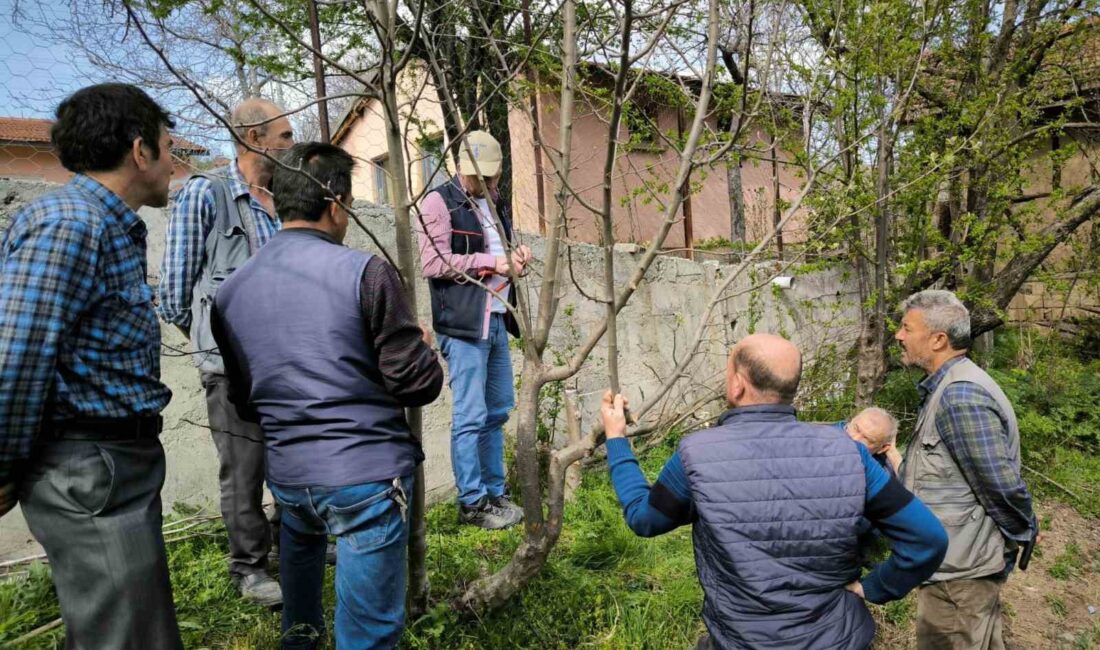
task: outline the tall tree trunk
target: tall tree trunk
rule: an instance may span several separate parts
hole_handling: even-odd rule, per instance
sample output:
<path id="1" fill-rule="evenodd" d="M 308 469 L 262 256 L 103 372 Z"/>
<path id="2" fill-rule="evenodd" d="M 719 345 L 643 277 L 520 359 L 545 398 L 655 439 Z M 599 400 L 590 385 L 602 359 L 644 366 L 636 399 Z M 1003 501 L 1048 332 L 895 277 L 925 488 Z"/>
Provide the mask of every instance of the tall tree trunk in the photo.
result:
<path id="1" fill-rule="evenodd" d="M 727 183 L 730 211 L 730 238 L 732 242 L 746 242 L 746 231 L 745 208 L 742 179 L 741 158 L 740 154 L 734 152 L 729 155 L 726 162 L 727 178 Z"/>
<path id="2" fill-rule="evenodd" d="M 875 222 L 875 251 L 873 305 L 870 312 L 862 316 L 857 366 L 856 406 L 863 407 L 870 405 L 876 392 L 882 387 L 886 372 L 885 346 L 887 341 L 886 328 L 887 275 L 889 271 L 890 250 L 889 185 L 892 163 L 893 135 L 892 126 L 887 118 L 888 110 L 884 108 L 881 114 L 876 157 L 875 193 L 876 197 Z M 864 301 L 864 310 L 868 309 Z"/>
<path id="3" fill-rule="evenodd" d="M 397 260 L 404 287 L 405 297 L 413 314 L 417 314 L 417 296 L 415 280 L 419 274 L 417 254 L 412 241 L 410 190 L 407 176 L 404 144 L 398 108 L 397 87 L 397 76 L 400 72 L 394 64 L 398 57 L 393 52 L 385 52 L 382 58 L 380 85 L 385 117 L 385 128 L 388 153 L 386 171 L 392 184 L 390 193 L 394 210 Z M 429 586 L 425 562 L 426 554 L 425 493 L 424 473 L 422 464 L 415 470 L 413 491 L 409 516 L 408 593 L 410 616 L 415 618 L 423 614 L 426 609 Z M 396 43 L 396 2 L 392 7 L 387 0 L 372 0 L 371 7 L 375 18 L 382 26 L 389 43 Z M 407 417 L 412 435 L 418 442 L 422 439 L 422 412 L 420 408 L 407 409 Z"/>
<path id="4" fill-rule="evenodd" d="M 772 207 L 773 217 L 773 227 L 779 228 L 782 217 L 782 211 L 780 207 L 781 198 L 780 169 L 778 161 L 778 155 L 777 136 L 773 133 L 771 137 L 770 149 L 771 157 L 772 183 L 772 195 L 773 203 Z M 776 249 L 778 259 L 782 260 L 784 252 L 784 242 L 781 228 L 776 234 Z M 778 129 L 777 124 L 772 127 Z"/>

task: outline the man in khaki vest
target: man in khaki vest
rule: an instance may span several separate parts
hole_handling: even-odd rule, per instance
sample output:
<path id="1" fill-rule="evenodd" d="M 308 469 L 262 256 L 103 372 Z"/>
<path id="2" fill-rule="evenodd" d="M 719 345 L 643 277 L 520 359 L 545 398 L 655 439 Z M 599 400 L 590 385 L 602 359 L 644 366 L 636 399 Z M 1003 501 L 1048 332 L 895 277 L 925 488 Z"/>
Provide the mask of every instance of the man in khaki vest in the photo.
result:
<path id="1" fill-rule="evenodd" d="M 1019 542 L 1029 541 L 1036 523 L 1030 495 L 1020 476 L 1019 432 L 1012 405 L 991 377 L 965 356 L 971 345 L 969 311 L 951 291 L 927 290 L 910 296 L 902 305 L 903 319 L 895 337 L 902 348 L 902 362 L 925 370 L 928 375 L 918 386 L 924 401 L 900 472 L 903 483 L 933 511 L 948 531 L 949 545 L 943 564 L 917 592 L 917 646 L 919 650 L 1003 650 L 999 594 L 1007 576 L 1015 564 Z"/>

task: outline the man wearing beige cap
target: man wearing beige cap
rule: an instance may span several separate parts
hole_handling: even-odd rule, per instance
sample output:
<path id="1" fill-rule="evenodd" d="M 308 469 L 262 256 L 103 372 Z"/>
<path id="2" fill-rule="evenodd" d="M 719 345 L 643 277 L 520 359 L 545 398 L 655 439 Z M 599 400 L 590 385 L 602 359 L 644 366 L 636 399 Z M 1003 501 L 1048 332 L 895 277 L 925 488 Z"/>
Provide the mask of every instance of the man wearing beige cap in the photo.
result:
<path id="1" fill-rule="evenodd" d="M 506 528 L 522 521 L 522 510 L 510 500 L 505 492 L 502 429 L 514 404 L 513 379 L 507 335 L 519 336 L 518 324 L 506 304 L 516 304 L 511 278 L 523 274 L 532 253 L 526 245 L 514 246 L 510 206 L 499 201 L 497 189 L 502 160 L 501 145 L 486 131 L 472 131 L 460 142 L 459 174 L 424 197 L 417 228 L 424 275 L 429 280 L 434 329 L 447 364 L 453 404 L 451 456 L 458 494 L 460 522 L 490 529 Z M 494 219 L 491 207 L 495 207 L 498 219 Z"/>

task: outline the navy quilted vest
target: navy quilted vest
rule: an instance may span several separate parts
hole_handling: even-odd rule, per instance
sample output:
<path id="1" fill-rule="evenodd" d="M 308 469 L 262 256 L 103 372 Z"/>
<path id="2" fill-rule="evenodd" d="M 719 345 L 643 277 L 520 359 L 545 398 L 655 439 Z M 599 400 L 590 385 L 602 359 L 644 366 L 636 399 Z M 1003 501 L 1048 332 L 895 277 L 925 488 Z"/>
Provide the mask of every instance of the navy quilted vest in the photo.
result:
<path id="1" fill-rule="evenodd" d="M 697 571 L 705 594 L 704 618 L 716 646 L 722 649 L 865 650 L 874 636 L 874 624 L 862 600 L 843 588 L 861 575 L 856 534 L 865 503 L 866 479 L 857 445 L 836 427 L 797 422 L 793 406 L 762 405 L 733 409 L 723 416 L 718 426 L 690 435 L 681 442 L 680 451 L 699 517 L 693 530 Z"/>

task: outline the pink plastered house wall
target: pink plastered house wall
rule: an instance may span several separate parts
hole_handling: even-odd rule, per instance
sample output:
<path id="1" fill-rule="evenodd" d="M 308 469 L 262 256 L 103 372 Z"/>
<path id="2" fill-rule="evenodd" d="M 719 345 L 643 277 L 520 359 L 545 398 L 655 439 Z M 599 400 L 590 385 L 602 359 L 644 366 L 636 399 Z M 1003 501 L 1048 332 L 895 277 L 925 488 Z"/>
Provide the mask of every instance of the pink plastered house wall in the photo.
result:
<path id="1" fill-rule="evenodd" d="M 657 237 L 664 221 L 664 204 L 670 201 L 679 163 L 677 152 L 656 140 L 652 146 L 631 149 L 620 146 L 612 183 L 612 209 L 615 241 L 649 243 Z M 542 177 L 537 174 L 535 137 L 530 111 L 516 106 L 509 113 L 513 214 L 518 231 L 538 233 L 557 206 L 556 194 L 558 189 L 552 160 L 545 149 L 541 152 Z M 348 111 L 335 132 L 333 140 L 359 160 L 353 179 L 354 196 L 383 204 L 384 193 L 393 191 L 392 182 L 383 189 L 385 174 L 378 165 L 388 157 L 384 117 L 378 100 L 362 99 Z M 407 160 L 406 170 L 413 193 L 420 193 L 429 177 L 423 160 L 432 156 L 417 145 L 426 138 L 444 142 L 443 114 L 432 86 L 422 71 L 411 68 L 399 84 L 399 110 Z M 602 186 L 608 139 L 607 117 L 581 99 L 574 106 L 572 122 L 570 185 L 585 202 L 598 208 L 603 202 Z M 729 183 L 726 165 L 722 162 L 692 172 L 690 203 L 693 243 L 714 238 L 731 238 Z M 772 166 L 770 161 L 747 159 L 741 165 L 747 241 L 758 241 L 772 230 L 774 200 Z M 570 200 L 567 213 L 568 240 L 592 243 L 600 242 L 601 227 L 597 216 L 578 200 Z M 560 117 L 558 97 L 546 92 L 539 97 L 541 138 L 552 151 L 558 149 Z M 778 165 L 781 201 L 793 202 L 802 187 L 802 179 L 794 165 Z M 690 129 L 691 114 L 683 115 L 679 124 L 674 109 L 660 109 L 655 115 L 659 131 L 673 134 Z M 684 207 L 678 209 L 663 248 L 685 248 Z M 805 239 L 804 213 L 791 220 L 784 230 L 784 241 L 794 243 Z M 748 142 L 757 150 L 770 146 L 763 131 L 752 132 Z M 621 126 L 618 140 L 625 143 L 631 135 Z M 454 172 L 453 161 L 446 160 L 447 176 Z M 779 160 L 791 160 L 791 154 L 780 151 Z M 538 189 L 541 182 L 543 193 L 541 215 Z"/>

